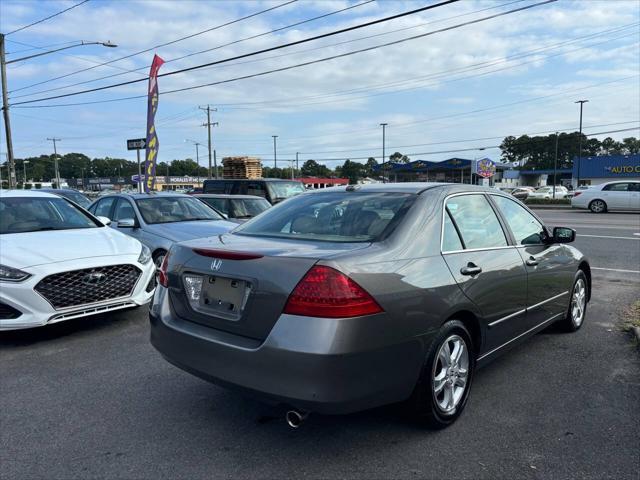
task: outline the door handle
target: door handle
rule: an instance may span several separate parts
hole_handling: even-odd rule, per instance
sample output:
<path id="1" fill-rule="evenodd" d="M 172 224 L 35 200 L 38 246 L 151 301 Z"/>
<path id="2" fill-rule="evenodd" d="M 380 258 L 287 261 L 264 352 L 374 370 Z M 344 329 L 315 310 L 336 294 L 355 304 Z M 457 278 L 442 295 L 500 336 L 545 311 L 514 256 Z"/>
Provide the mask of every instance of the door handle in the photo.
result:
<path id="1" fill-rule="evenodd" d="M 473 262 L 469 262 L 466 267 L 462 267 L 459 272 L 463 275 L 471 276 L 476 275 L 482 272 L 482 268 L 477 266 Z"/>
<path id="2" fill-rule="evenodd" d="M 539 261 L 535 258 L 532 256 L 530 256 L 525 262 L 527 266 L 537 266 L 539 263 Z"/>

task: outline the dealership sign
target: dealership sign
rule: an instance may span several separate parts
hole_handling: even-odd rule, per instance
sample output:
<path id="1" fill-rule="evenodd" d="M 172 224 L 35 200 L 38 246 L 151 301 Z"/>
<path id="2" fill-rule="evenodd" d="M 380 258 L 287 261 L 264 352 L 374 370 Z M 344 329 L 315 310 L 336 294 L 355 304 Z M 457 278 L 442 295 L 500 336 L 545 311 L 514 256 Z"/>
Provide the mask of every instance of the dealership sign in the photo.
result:
<path id="1" fill-rule="evenodd" d="M 604 166 L 605 171 L 609 172 L 613 174 L 625 174 L 636 173 L 640 174 L 640 165 L 624 165 L 620 166 Z"/>
<path id="2" fill-rule="evenodd" d="M 484 178 L 490 178 L 495 174 L 496 170 L 496 165 L 492 160 L 488 159 L 483 159 L 478 161 L 477 162 L 476 173 L 480 176 Z"/>

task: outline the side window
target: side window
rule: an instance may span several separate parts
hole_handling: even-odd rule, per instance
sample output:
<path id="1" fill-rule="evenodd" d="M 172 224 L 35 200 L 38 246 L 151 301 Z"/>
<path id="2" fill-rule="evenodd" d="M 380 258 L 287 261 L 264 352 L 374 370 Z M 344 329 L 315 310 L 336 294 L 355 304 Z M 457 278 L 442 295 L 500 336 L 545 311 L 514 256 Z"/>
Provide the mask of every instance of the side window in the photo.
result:
<path id="1" fill-rule="evenodd" d="M 461 235 L 465 248 L 470 249 L 499 247 L 508 245 L 506 237 L 497 217 L 490 204 L 483 194 L 473 194 L 471 195 L 462 195 L 450 198 L 447 202 L 446 206 Z"/>
<path id="2" fill-rule="evenodd" d="M 615 184 L 610 184 L 603 187 L 604 192 L 605 191 L 611 191 L 618 192 L 625 191 L 625 192 L 629 190 L 629 184 L 625 183 L 613 183 Z"/>
<path id="3" fill-rule="evenodd" d="M 630 183 L 629 186 L 629 191 L 631 191 L 640 192 L 640 183 Z"/>
<path id="4" fill-rule="evenodd" d="M 112 220 L 117 221 L 125 219 L 135 219 L 135 213 L 133 208 L 131 204 L 128 200 L 124 199 L 119 199 L 115 210 L 114 217 Z"/>
<path id="5" fill-rule="evenodd" d="M 100 200 L 97 204 L 95 211 L 95 216 L 100 216 L 109 217 L 110 212 L 113 204 L 116 199 L 115 197 L 110 197 L 112 198 L 107 198 Z"/>
<path id="6" fill-rule="evenodd" d="M 453 223 L 450 216 L 449 212 L 445 210 L 444 217 L 443 231 L 442 248 L 443 252 L 462 250 L 464 248 L 459 236 Z"/>
<path id="7" fill-rule="evenodd" d="M 492 197 L 503 214 L 515 238 L 517 244 L 524 245 L 539 244 L 543 243 L 546 235 L 544 228 L 540 222 L 524 208 L 508 198 L 493 195 Z"/>
<path id="8" fill-rule="evenodd" d="M 212 198 L 210 199 L 206 199 L 206 203 L 207 203 L 211 206 L 219 211 L 228 215 L 229 213 L 228 205 L 228 201 L 225 199 L 216 198 Z"/>
<path id="9" fill-rule="evenodd" d="M 257 182 L 247 183 L 247 190 L 246 194 L 251 195 L 263 197 L 263 198 L 267 196 L 266 195 L 265 185 L 262 183 Z"/>

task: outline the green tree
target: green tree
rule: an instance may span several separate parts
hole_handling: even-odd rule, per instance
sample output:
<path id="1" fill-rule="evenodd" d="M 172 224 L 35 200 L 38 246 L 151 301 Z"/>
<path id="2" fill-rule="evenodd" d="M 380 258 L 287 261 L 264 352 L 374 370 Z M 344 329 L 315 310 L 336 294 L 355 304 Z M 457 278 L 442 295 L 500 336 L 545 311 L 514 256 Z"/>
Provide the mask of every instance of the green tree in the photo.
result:
<path id="1" fill-rule="evenodd" d="M 369 157 L 369 158 L 365 164 L 365 172 L 366 176 L 373 176 L 374 174 L 374 169 L 378 164 L 378 163 L 375 158 L 371 157 Z"/>
<path id="2" fill-rule="evenodd" d="M 301 176 L 318 177 L 326 177 L 330 176 L 331 172 L 329 168 L 325 165 L 319 163 L 312 159 L 304 162 L 303 166 L 300 170 Z"/>
<path id="3" fill-rule="evenodd" d="M 396 152 L 391 155 L 390 155 L 389 159 L 391 162 L 398 163 L 408 163 L 410 162 L 410 158 L 408 156 L 404 155 L 399 152 Z"/>
<path id="4" fill-rule="evenodd" d="M 359 179 L 365 176 L 365 165 L 358 162 L 354 162 L 348 159 L 347 159 L 340 169 L 340 176 L 348 178 L 350 184 L 356 184 Z"/>

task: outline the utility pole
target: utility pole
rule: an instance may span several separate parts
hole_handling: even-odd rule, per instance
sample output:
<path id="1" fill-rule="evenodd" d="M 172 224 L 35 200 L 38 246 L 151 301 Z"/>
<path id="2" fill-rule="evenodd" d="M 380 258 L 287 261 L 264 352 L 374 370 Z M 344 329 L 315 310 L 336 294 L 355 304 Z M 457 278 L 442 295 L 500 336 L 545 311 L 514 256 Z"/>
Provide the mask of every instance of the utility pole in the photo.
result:
<path id="1" fill-rule="evenodd" d="M 5 46 L 5 35 L 0 33 L 0 66 L 1 74 L 2 96 L 2 106 L 5 128 L 7 148 L 8 172 L 8 183 L 9 189 L 15 188 L 17 183 L 15 169 L 15 163 L 13 151 L 9 112 L 8 93 L 6 69 Z"/>
<path id="2" fill-rule="evenodd" d="M 579 132 L 579 152 L 577 170 L 577 179 L 576 188 L 580 186 L 580 172 L 582 152 L 582 130 L 583 108 L 583 104 L 589 102 L 589 100 L 581 100 L 574 102 L 580 104 L 580 109 Z"/>
<path id="3" fill-rule="evenodd" d="M 61 141 L 61 139 L 59 138 L 47 138 L 48 141 L 52 141 L 53 142 L 54 152 L 54 164 L 56 183 L 56 188 L 60 189 L 61 188 L 60 183 L 59 168 L 57 150 L 56 146 L 56 142 Z"/>
<path id="4" fill-rule="evenodd" d="M 386 163 L 386 155 L 385 150 L 386 144 L 385 146 L 386 138 L 386 129 L 387 123 L 380 123 L 380 126 L 382 126 L 382 161 L 383 179 L 383 183 L 386 183 L 386 171 L 385 167 Z"/>
<path id="5" fill-rule="evenodd" d="M 278 136 L 276 135 L 272 135 L 273 139 L 274 153 L 274 169 L 277 168 L 277 147 L 276 149 L 277 142 L 276 144 Z"/>
<path id="6" fill-rule="evenodd" d="M 215 169 L 215 176 L 217 180 L 219 177 L 217 166 L 217 160 L 216 151 L 214 148 L 213 153 L 213 154 Z"/>
<path id="7" fill-rule="evenodd" d="M 553 179 L 554 183 L 553 188 L 553 199 L 557 198 L 556 197 L 556 185 L 557 181 L 556 177 L 557 173 L 558 149 L 558 144 L 559 138 L 558 140 L 559 135 L 557 131 L 555 134 L 555 148 L 554 169 L 554 175 Z"/>
<path id="8" fill-rule="evenodd" d="M 205 107 L 199 107 L 199 109 L 207 112 L 207 122 L 201 126 L 206 126 L 208 129 L 208 153 L 209 157 L 208 174 L 208 178 L 212 178 L 212 140 L 211 127 L 220 125 L 218 122 L 211 122 L 211 112 L 217 112 L 217 108 L 211 108 L 209 104 Z M 216 180 L 218 177 L 217 164 L 214 163 Z"/>
<path id="9" fill-rule="evenodd" d="M 296 152 L 296 170 L 298 173 L 298 174 L 300 173 L 299 168 L 299 152 Z"/>
<path id="10" fill-rule="evenodd" d="M 25 187 L 27 179 L 26 170 L 26 164 L 30 163 L 29 161 L 25 160 L 23 160 L 23 190 Z"/>

